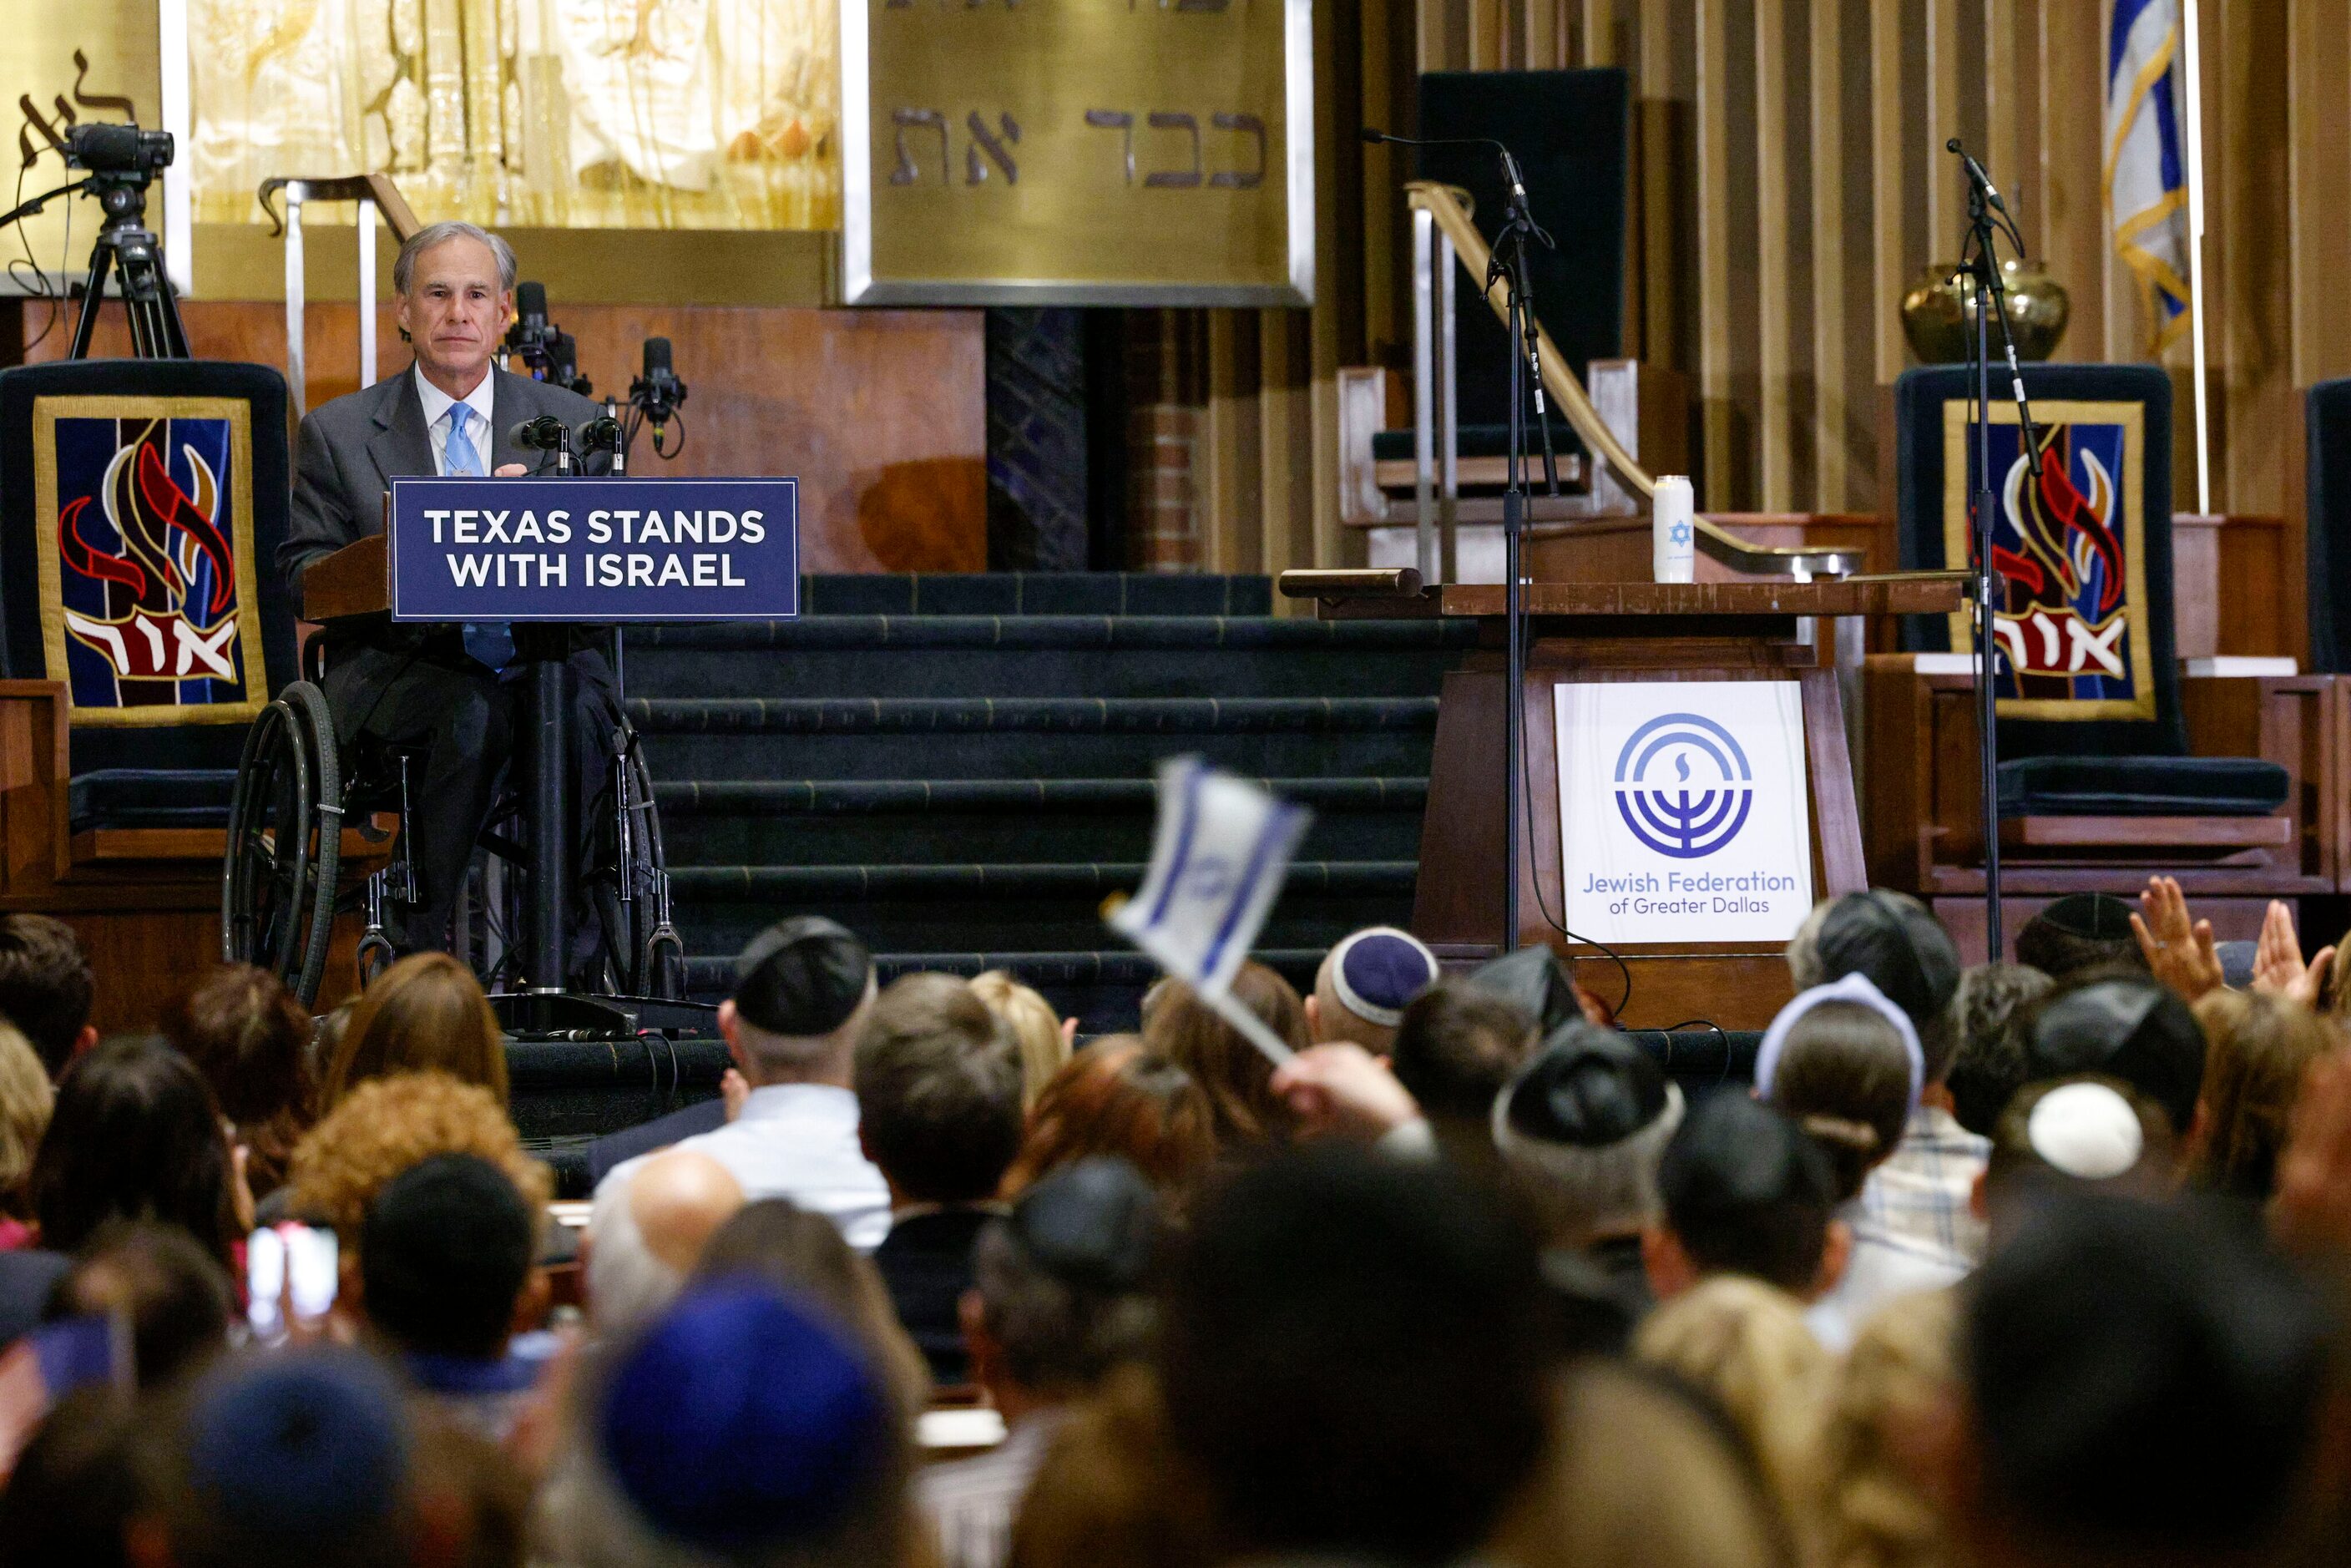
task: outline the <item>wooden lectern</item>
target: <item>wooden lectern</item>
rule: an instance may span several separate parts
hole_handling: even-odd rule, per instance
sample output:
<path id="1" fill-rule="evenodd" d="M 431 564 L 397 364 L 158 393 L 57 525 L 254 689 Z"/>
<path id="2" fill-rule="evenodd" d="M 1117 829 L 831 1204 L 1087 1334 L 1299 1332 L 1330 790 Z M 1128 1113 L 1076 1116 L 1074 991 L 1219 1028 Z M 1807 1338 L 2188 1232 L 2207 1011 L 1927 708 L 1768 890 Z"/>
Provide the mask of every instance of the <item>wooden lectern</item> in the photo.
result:
<path id="1" fill-rule="evenodd" d="M 1961 601 L 1959 574 L 1907 574 L 1901 577 L 1696 583 L 1535 582 L 1524 588 L 1528 651 L 1524 689 L 1526 860 L 1520 869 L 1520 945 L 1549 944 L 1579 964 L 1579 979 L 1610 1003 L 1623 988 L 1614 965 L 1593 945 L 1571 940 L 1552 924 L 1564 908 L 1554 686 L 1563 683 L 1794 681 L 1801 692 L 1815 897 L 1827 898 L 1868 886 L 1851 758 L 1834 657 L 1833 617 L 1949 613 Z M 1501 585 L 1450 585 L 1423 591 L 1410 571 L 1285 572 L 1281 588 L 1292 597 L 1315 597 L 1322 618 L 1473 617 L 1481 632 L 1476 652 L 1444 681 L 1421 845 L 1413 929 L 1445 956 L 1468 959 L 1499 952 L 1503 940 L 1505 642 Z M 1766 943 L 1646 943 L 1618 949 L 1633 981 L 1624 1024 L 1656 1029 L 1703 1019 L 1727 1029 L 1761 1029 L 1793 992 L 1781 947 Z"/>

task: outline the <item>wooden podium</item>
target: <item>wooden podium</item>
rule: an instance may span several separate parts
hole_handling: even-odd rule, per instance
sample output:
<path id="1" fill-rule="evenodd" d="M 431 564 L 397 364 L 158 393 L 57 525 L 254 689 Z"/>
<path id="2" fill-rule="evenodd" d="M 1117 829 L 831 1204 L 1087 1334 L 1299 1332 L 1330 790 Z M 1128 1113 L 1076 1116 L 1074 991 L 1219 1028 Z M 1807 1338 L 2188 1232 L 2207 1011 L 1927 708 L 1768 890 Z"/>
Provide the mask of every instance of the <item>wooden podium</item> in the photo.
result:
<path id="1" fill-rule="evenodd" d="M 1560 683 L 1795 681 L 1801 692 L 1815 897 L 1830 897 L 1868 885 L 1852 765 L 1834 655 L 1833 617 L 1949 613 L 1961 602 L 1960 575 L 1940 573 L 1823 580 L 1699 583 L 1539 582 L 1524 589 L 1528 649 L 1524 686 L 1526 858 L 1520 869 L 1520 945 L 1549 944 L 1577 963 L 1580 980 L 1610 1003 L 1624 988 L 1614 964 L 1593 946 L 1569 940 L 1552 923 L 1563 909 L 1558 755 L 1552 688 Z M 1421 591 L 1411 572 L 1290 572 L 1281 579 L 1285 594 L 1316 598 L 1322 618 L 1472 617 L 1480 627 L 1478 647 L 1443 685 L 1420 852 L 1413 929 L 1446 957 L 1471 959 L 1500 950 L 1505 861 L 1505 629 L 1501 585 L 1455 585 Z M 1687 942 L 1619 947 L 1634 984 L 1623 1023 L 1652 1029 L 1705 1019 L 1726 1029 L 1761 1029 L 1793 990 L 1778 945 Z"/>

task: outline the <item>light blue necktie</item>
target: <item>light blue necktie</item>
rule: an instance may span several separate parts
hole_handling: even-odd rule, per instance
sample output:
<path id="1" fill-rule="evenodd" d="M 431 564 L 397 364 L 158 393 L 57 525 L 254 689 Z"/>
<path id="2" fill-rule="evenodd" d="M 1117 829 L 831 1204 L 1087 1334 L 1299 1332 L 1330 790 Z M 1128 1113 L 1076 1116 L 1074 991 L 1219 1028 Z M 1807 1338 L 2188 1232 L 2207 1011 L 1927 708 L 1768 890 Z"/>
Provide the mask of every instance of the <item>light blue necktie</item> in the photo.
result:
<path id="1" fill-rule="evenodd" d="M 444 445 L 444 470 L 448 476 L 485 476 L 487 469 L 468 431 L 475 413 L 466 402 L 453 402 L 446 415 L 449 428 Z M 466 622 L 462 629 L 463 646 L 467 654 L 495 672 L 502 670 L 514 658 L 516 648 L 510 623 L 500 622 Z"/>

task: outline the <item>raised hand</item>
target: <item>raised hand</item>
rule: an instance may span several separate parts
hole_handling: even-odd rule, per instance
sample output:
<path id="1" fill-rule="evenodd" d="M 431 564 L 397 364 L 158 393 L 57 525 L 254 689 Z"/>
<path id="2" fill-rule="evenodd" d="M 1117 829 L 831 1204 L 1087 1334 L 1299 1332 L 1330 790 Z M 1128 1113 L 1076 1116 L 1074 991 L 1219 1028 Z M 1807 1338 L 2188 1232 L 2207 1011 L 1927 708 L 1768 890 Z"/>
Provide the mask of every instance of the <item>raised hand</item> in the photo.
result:
<path id="1" fill-rule="evenodd" d="M 2130 915 L 2131 928 L 2153 974 L 2191 1003 L 2224 984 L 2223 971 L 2217 956 L 2210 922 L 2192 919 L 2178 880 L 2166 876 L 2152 877 L 2140 897 L 2141 913 Z"/>
<path id="2" fill-rule="evenodd" d="M 1275 1071 L 1270 1085 L 1299 1118 L 1301 1134 L 1307 1137 L 1343 1137 L 1370 1141 L 1422 1117 L 1418 1106 L 1384 1061 L 1353 1043 L 1337 1042 L 1315 1046 L 1299 1054 Z"/>
<path id="3" fill-rule="evenodd" d="M 2291 914 L 2283 901 L 2272 901 L 2268 906 L 2257 946 L 2252 988 L 2314 1008 L 2324 977 L 2335 951 L 2332 946 L 2322 949 L 2305 965 Z"/>

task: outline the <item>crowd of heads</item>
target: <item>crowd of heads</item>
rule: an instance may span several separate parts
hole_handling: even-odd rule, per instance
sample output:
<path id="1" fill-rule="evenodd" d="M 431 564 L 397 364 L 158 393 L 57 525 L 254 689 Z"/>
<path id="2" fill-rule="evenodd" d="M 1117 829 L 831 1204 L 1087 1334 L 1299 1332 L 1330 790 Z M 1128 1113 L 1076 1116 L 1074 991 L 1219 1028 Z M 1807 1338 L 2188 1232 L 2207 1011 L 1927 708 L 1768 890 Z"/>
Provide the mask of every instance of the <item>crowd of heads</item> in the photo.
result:
<path id="1" fill-rule="evenodd" d="M 1402 930 L 1359 931 L 1328 950 L 1304 988 L 1254 962 L 1216 999 L 1164 979 L 1142 999 L 1139 1031 L 1090 1037 L 1013 975 L 883 974 L 854 934 L 816 916 L 781 921 L 746 948 L 717 1023 L 733 1064 L 723 1095 L 670 1145 L 622 1159 L 569 1209 L 513 1122 L 504 1040 L 473 975 L 445 956 L 405 958 L 337 1013 L 315 1019 L 266 971 L 230 965 L 195 977 L 145 1033 L 96 1037 L 89 967 L 59 922 L 0 918 L 0 1563 L 117 1565 L 1026 1566 L 1308 1562 L 1902 1568 L 2333 1563 L 2351 1543 L 2351 1394 L 2340 1364 L 2351 1297 L 2351 1064 L 2335 953 L 2306 961 L 2278 911 L 2255 956 L 2224 955 L 2161 881 L 2137 907 L 2100 894 L 2058 900 L 2018 932 L 2018 961 L 1967 967 L 1928 908 L 1895 893 L 1851 894 L 1815 909 L 1789 944 L 1780 1010 L 1752 1046 L 1725 1036 L 1698 1075 L 1664 1038 L 1627 1031 L 1547 948 L 1450 966 Z"/>

